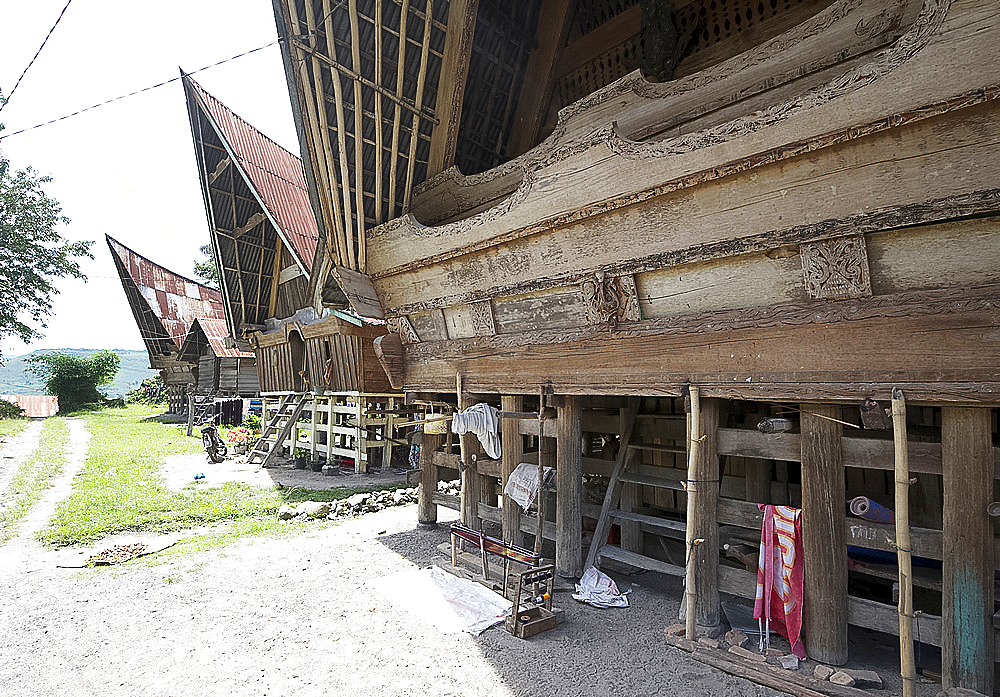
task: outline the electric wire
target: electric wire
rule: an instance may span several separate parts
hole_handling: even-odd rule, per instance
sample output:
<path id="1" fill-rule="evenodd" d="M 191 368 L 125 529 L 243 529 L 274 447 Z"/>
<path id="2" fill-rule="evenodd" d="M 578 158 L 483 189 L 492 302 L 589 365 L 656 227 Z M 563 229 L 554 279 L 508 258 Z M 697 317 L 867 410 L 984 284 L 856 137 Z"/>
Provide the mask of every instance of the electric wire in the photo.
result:
<path id="1" fill-rule="evenodd" d="M 10 93 L 4 101 L 0 101 L 0 111 L 2 111 L 13 95 L 27 72 L 32 66 L 44 47 L 72 1 L 68 0 L 65 5 L 34 55 L 20 75 Z"/>
<path id="2" fill-rule="evenodd" d="M 0 140 L 68 119 L 91 110 L 144 93 L 180 80 L 184 76 L 178 76 L 153 85 L 125 94 L 104 101 L 78 110 L 72 113 L 0 136 Z M 192 75 L 268 48 L 279 43 L 280 39 L 264 45 L 219 61 L 186 73 L 188 75 Z"/>

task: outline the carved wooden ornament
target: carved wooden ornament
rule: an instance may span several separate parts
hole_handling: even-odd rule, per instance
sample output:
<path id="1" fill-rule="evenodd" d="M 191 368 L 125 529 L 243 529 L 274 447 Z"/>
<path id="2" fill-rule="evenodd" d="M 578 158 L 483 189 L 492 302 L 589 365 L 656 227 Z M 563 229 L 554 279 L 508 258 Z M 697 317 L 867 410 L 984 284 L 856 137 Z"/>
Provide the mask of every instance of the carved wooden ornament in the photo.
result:
<path id="1" fill-rule="evenodd" d="M 475 336 L 491 336 L 496 334 L 496 329 L 492 306 L 492 302 L 489 299 L 484 301 L 470 303 L 472 324 Z"/>
<path id="2" fill-rule="evenodd" d="M 412 344 L 420 342 L 420 338 L 406 315 L 387 319 L 386 325 L 390 333 L 397 334 L 404 344 Z"/>
<path id="3" fill-rule="evenodd" d="M 810 298 L 819 299 L 854 298 L 872 296 L 867 255 L 863 236 L 852 236 L 831 239 L 802 244 L 800 250 L 805 288 Z"/>
<path id="4" fill-rule="evenodd" d="M 624 321 L 638 321 L 640 317 L 637 289 L 633 276 L 607 277 L 604 272 L 600 271 L 581 282 L 581 290 L 589 324 L 606 324 L 613 328 Z"/>

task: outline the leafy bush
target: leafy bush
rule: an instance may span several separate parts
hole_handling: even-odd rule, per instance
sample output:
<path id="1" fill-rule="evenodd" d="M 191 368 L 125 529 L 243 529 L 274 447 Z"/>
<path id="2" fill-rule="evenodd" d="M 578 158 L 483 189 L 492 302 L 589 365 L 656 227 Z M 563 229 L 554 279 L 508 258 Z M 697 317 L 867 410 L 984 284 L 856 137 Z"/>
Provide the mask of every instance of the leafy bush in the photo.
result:
<path id="1" fill-rule="evenodd" d="M 24 418 L 23 408 L 18 405 L 5 400 L 0 399 L 0 419 Z"/>
<path id="2" fill-rule="evenodd" d="M 262 427 L 262 420 L 260 416 L 252 413 L 248 413 L 244 416 L 242 426 L 252 432 L 256 431 L 259 433 Z"/>
<path id="3" fill-rule="evenodd" d="M 158 374 L 152 377 L 144 379 L 139 386 L 129 391 L 125 398 L 126 403 L 131 404 L 141 403 L 142 404 L 155 404 L 167 401 L 167 388 L 162 379 L 161 375 Z"/>
<path id="4" fill-rule="evenodd" d="M 57 395 L 59 399 L 60 410 L 66 412 L 75 411 L 84 405 L 104 403 L 104 396 L 97 390 L 98 386 L 110 383 L 118 372 L 121 358 L 113 351 L 101 350 L 86 358 L 58 352 L 35 355 L 27 359 L 30 371 L 45 378 L 45 388 L 47 393 Z"/>

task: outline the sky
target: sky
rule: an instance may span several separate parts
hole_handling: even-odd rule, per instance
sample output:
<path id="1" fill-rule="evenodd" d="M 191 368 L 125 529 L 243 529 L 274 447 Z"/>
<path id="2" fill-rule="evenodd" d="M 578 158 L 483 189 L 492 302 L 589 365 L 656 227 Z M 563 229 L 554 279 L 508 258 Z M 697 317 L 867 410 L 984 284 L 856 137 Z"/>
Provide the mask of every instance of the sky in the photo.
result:
<path id="1" fill-rule="evenodd" d="M 41 348 L 144 348 L 104 238 L 106 234 L 181 276 L 193 277 L 193 261 L 203 258 L 198 249 L 210 239 L 182 86 L 180 81 L 15 136 L 11 133 L 178 76 L 182 67 L 187 73 L 277 40 L 271 0 L 173 0 L 167 4 L 131 0 L 72 0 L 55 30 L 0 115 L 0 155 L 9 159 L 13 170 L 29 167 L 53 178 L 44 190 L 59 202 L 71 223 L 59 231 L 68 240 L 93 240 L 94 259 L 80 264 L 89 281 L 61 278 L 44 337 L 27 345 L 14 337 L 1 340 L 2 355 L 12 357 Z M 299 153 L 279 49 L 276 45 L 193 75 L 205 89 L 284 148 Z M 0 43 L 0 88 L 7 96 L 65 5 L 67 0 L 3 2 L 3 37 Z"/>

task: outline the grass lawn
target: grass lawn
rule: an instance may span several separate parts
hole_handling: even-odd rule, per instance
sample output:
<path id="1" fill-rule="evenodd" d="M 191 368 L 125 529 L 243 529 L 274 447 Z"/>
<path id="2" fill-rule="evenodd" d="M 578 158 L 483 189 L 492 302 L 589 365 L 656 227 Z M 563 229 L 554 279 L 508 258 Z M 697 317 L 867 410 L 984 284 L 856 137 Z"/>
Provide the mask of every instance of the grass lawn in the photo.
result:
<path id="1" fill-rule="evenodd" d="M 0 444 L 11 439 L 26 428 L 30 421 L 26 418 L 9 418 L 7 419 L 0 419 Z"/>
<path id="2" fill-rule="evenodd" d="M 66 461 L 66 451 L 69 441 L 69 430 L 65 420 L 60 417 L 51 417 L 44 420 L 38 447 L 22 464 L 12 479 L 9 492 L 0 492 L 5 498 L 5 508 L 0 509 L 0 543 L 10 540 L 16 533 L 18 523 L 30 509 L 41 497 L 52 478 L 60 472 Z"/>
<path id="3" fill-rule="evenodd" d="M 178 492 L 167 489 L 157 471 L 169 454 L 201 452 L 201 437 L 187 437 L 183 428 L 146 419 L 161 412 L 163 407 L 135 405 L 124 408 L 81 413 L 92 436 L 85 465 L 74 482 L 73 494 L 60 504 L 49 526 L 41 535 L 43 541 L 52 545 L 87 544 L 113 533 L 126 532 L 169 532 L 221 522 L 229 522 L 222 540 L 249 535 L 286 532 L 290 525 L 277 520 L 276 511 L 283 503 L 307 500 L 336 500 L 367 489 L 344 488 L 320 491 L 297 489 L 282 490 L 231 483 L 209 488 L 200 488 L 190 485 Z"/>

